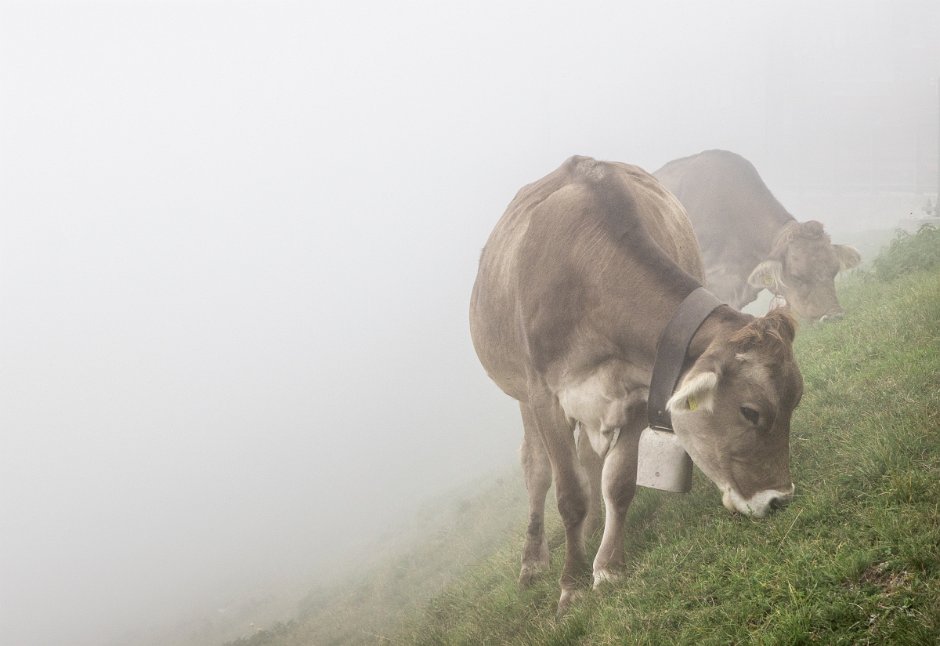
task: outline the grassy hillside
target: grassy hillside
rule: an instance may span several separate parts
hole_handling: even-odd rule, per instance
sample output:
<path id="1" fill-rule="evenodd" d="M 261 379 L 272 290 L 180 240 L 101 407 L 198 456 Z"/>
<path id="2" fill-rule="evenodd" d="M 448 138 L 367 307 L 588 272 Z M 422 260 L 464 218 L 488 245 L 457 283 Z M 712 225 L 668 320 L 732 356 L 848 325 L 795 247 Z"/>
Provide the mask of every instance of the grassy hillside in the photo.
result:
<path id="1" fill-rule="evenodd" d="M 697 472 L 693 492 L 682 496 L 641 489 L 628 515 L 627 572 L 620 582 L 588 595 L 560 622 L 554 618 L 564 537 L 556 514 L 548 519 L 548 533 L 553 553 L 552 570 L 532 588 L 520 592 L 515 581 L 525 522 L 524 499 L 518 477 L 494 486 L 453 509 L 447 537 L 436 542 L 433 536 L 398 560 L 397 569 L 382 569 L 355 589 L 333 591 L 299 619 L 238 642 L 239 646 L 288 646 L 330 643 L 507 644 L 733 643 L 940 644 L 940 233 L 929 230 L 900 239 L 865 272 L 849 277 L 840 284 L 840 298 L 849 314 L 840 323 L 801 328 L 795 347 L 805 381 L 805 396 L 792 421 L 792 473 L 798 489 L 792 506 L 765 520 L 730 515 L 721 505 L 717 489 Z M 380 619 L 363 625 L 366 616 Z"/>
<path id="2" fill-rule="evenodd" d="M 419 615 L 428 600 L 445 590 L 462 574 L 480 567 L 508 538 L 518 534 L 520 521 L 526 517 L 526 495 L 520 473 L 514 471 L 501 475 L 490 475 L 426 504 L 408 526 L 391 528 L 367 553 L 361 554 L 358 566 L 348 568 L 355 573 L 342 581 L 317 587 L 300 603 L 297 617 L 231 642 L 231 646 L 308 646 L 326 644 L 369 644 L 384 642 L 408 619 Z"/>

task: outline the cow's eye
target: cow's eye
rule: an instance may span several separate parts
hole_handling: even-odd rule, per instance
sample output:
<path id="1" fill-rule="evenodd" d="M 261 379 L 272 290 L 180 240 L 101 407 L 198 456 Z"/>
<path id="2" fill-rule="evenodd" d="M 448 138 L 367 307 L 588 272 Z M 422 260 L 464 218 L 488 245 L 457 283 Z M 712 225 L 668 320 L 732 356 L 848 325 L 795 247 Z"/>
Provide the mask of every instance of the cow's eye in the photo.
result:
<path id="1" fill-rule="evenodd" d="M 745 406 L 741 406 L 740 411 L 743 417 L 750 423 L 757 426 L 759 419 L 759 412 L 751 407 Z"/>

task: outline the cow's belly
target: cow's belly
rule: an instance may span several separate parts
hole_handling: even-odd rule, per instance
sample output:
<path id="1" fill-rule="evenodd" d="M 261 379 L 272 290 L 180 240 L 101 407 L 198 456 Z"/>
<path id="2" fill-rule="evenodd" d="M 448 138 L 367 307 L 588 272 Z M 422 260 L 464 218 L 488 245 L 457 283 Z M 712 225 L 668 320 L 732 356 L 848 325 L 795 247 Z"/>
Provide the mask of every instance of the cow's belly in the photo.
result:
<path id="1" fill-rule="evenodd" d="M 521 402 L 525 402 L 529 400 L 528 393 L 527 380 L 524 373 L 511 368 L 507 370 L 498 371 L 487 369 L 487 373 L 491 380 L 505 393 L 511 397 Z"/>
<path id="2" fill-rule="evenodd" d="M 513 324 L 514 318 L 507 314 L 511 308 L 486 307 L 491 303 L 481 302 L 471 311 L 471 338 L 480 361 L 491 380 L 508 395 L 520 401 L 527 401 L 527 379 L 521 341 L 514 332 L 519 327 Z"/>

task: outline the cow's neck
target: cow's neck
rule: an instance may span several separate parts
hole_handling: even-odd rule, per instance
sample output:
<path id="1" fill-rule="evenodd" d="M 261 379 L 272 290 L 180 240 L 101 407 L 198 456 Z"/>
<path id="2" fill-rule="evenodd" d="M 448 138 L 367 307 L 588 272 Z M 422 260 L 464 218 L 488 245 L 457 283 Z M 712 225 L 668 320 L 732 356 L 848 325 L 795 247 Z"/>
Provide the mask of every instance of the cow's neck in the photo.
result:
<path id="1" fill-rule="evenodd" d="M 598 302 L 601 306 L 592 312 L 590 325 L 595 326 L 600 336 L 615 341 L 619 347 L 620 355 L 646 376 L 646 385 L 655 362 L 657 344 L 663 332 L 687 296 L 702 284 L 663 256 L 658 254 L 647 254 L 645 263 L 625 263 L 619 266 L 611 263 L 606 273 L 601 277 Z M 709 315 L 693 338 L 689 350 L 690 356 L 700 356 L 712 339 L 724 329 L 743 327 L 752 318 L 722 305 Z"/>
<path id="2" fill-rule="evenodd" d="M 682 371 L 682 376 L 706 350 L 713 341 L 720 336 L 731 336 L 734 332 L 743 327 L 755 317 L 738 311 L 727 305 L 721 305 L 715 309 L 707 316 L 693 336 L 687 350 L 685 362 Z M 657 340 L 672 318 L 668 318 L 658 327 Z M 672 312 L 677 311 L 682 298 L 675 303 Z M 655 344 L 651 360 L 655 361 Z M 652 362 L 649 368 L 652 369 Z"/>
<path id="3" fill-rule="evenodd" d="M 774 209 L 771 213 L 774 225 L 767 228 L 762 231 L 762 238 L 759 243 L 761 247 L 760 252 L 761 260 L 766 259 L 773 251 L 777 245 L 779 238 L 788 228 L 798 224 L 798 221 L 778 203 L 779 209 Z"/>
<path id="4" fill-rule="evenodd" d="M 655 359 L 657 343 L 665 328 L 686 296 L 699 286 L 698 282 L 685 275 L 688 284 L 660 283 L 655 275 L 651 274 L 618 284 L 611 298 L 605 299 L 606 311 L 604 327 L 615 330 L 615 337 L 624 357 L 645 370 L 651 370 Z"/>

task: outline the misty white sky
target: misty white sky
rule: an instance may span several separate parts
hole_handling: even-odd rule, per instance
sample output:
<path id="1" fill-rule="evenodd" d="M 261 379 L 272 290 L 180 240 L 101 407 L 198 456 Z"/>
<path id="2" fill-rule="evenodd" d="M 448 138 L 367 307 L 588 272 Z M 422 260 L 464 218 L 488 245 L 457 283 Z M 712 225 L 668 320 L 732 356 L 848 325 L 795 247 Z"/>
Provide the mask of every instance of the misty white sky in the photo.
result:
<path id="1" fill-rule="evenodd" d="M 544 175 L 574 153 L 640 164 L 651 171 L 673 158 L 720 146 L 748 156 L 778 194 L 807 190 L 936 192 L 940 6 L 937 2 L 404 2 L 127 2 L 0 2 L 0 642 L 22 645 L 90 644 L 241 593 L 264 581 L 315 574 L 420 502 L 478 474 L 513 464 L 521 432 L 516 409 L 486 378 L 469 345 L 467 306 L 478 255 L 491 228 L 519 186 Z M 794 213 L 832 223 L 838 214 Z"/>

